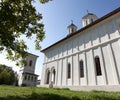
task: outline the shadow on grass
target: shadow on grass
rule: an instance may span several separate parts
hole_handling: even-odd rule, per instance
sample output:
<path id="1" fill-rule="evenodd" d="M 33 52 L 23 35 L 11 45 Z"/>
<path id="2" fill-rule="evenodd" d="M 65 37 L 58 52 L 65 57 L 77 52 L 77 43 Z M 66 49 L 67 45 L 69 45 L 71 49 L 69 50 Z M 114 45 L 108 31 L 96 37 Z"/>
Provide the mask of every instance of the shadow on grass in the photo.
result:
<path id="1" fill-rule="evenodd" d="M 82 100 L 77 97 L 75 97 L 69 98 L 64 96 L 53 94 L 47 94 L 49 93 L 45 94 L 41 94 L 33 93 L 32 95 L 26 96 L 20 96 L 22 97 L 18 96 L 10 96 L 4 97 L 0 97 L 0 100 Z"/>
<path id="2" fill-rule="evenodd" d="M 0 100 L 120 100 L 119 98 L 113 98 L 115 97 L 112 98 L 108 96 L 93 95 L 89 96 L 83 96 L 83 95 L 79 97 L 75 96 L 71 97 L 73 98 L 62 96 L 63 95 L 52 94 L 48 93 L 42 94 L 33 93 L 32 95 L 28 95 L 27 97 L 27 95 L 19 96 L 14 96 L 0 97 Z"/>

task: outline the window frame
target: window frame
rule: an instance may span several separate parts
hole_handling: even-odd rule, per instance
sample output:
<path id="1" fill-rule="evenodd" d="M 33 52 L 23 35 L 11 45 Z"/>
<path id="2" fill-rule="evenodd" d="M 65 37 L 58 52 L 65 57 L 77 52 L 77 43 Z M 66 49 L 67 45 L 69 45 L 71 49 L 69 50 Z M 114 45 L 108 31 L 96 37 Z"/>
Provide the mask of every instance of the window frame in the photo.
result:
<path id="1" fill-rule="evenodd" d="M 79 74 L 80 72 L 79 77 L 82 78 L 84 77 L 84 64 L 83 60 L 80 60 L 79 63 Z"/>
<path id="2" fill-rule="evenodd" d="M 71 77 L 71 65 L 72 64 L 68 63 L 67 68 L 67 78 L 70 79 Z"/>
<path id="3" fill-rule="evenodd" d="M 33 61 L 31 59 L 29 62 L 29 66 L 31 67 L 33 63 Z"/>
<path id="4" fill-rule="evenodd" d="M 101 76 L 102 74 L 101 66 L 100 61 L 100 60 L 99 56 L 95 56 L 94 60 L 95 62 L 96 74 L 97 76 Z"/>

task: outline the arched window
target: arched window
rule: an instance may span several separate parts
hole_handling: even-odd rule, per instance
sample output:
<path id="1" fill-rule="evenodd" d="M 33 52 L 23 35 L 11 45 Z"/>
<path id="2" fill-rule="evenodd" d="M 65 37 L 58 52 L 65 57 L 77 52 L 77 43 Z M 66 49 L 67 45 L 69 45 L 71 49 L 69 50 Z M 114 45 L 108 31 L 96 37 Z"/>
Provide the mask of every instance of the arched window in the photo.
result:
<path id="1" fill-rule="evenodd" d="M 71 78 L 71 66 L 69 62 L 67 68 L 68 66 L 67 70 L 68 68 L 68 74 L 67 72 L 68 78 L 68 79 Z"/>
<path id="2" fill-rule="evenodd" d="M 100 63 L 100 60 L 98 56 L 96 56 L 95 59 L 95 61 L 96 73 L 97 76 L 102 75 Z"/>
<path id="3" fill-rule="evenodd" d="M 55 75 L 56 73 L 54 68 L 53 73 L 53 83 L 55 83 Z"/>
<path id="4" fill-rule="evenodd" d="M 80 70 L 80 77 L 84 77 L 84 69 L 83 60 L 80 60 L 79 64 Z"/>
<path id="5" fill-rule="evenodd" d="M 47 73 L 47 77 L 46 84 L 49 84 L 50 72 L 48 69 Z"/>
<path id="6" fill-rule="evenodd" d="M 33 75 L 31 78 L 31 81 L 33 81 Z"/>
<path id="7" fill-rule="evenodd" d="M 29 65 L 30 66 L 32 66 L 32 60 L 30 60 Z"/>

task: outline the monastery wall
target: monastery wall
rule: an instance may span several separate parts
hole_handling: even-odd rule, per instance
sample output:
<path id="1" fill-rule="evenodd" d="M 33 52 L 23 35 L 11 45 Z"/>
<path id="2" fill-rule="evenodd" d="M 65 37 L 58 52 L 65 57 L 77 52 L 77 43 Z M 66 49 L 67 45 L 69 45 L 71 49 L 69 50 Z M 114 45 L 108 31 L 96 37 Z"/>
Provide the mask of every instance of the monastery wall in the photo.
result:
<path id="1" fill-rule="evenodd" d="M 47 51 L 45 53 L 45 58 L 43 66 L 43 70 L 41 82 L 41 85 L 44 85 L 46 80 L 46 70 L 49 69 L 51 70 L 52 67 L 54 67 L 56 72 L 55 81 L 55 85 L 58 86 L 87 86 L 106 85 L 116 85 L 120 84 L 120 36 L 120 15 L 119 13 L 115 15 L 110 17 L 95 25 L 66 40 L 58 44 Z M 100 63 L 102 75 L 96 75 L 96 71 L 94 59 L 97 55 L 100 59 Z M 83 76 L 81 79 L 79 69 L 80 71 L 79 65 L 79 61 L 83 59 L 84 73 L 84 78 Z M 71 65 L 71 78 L 68 78 L 67 73 L 67 66 L 69 62 Z"/>

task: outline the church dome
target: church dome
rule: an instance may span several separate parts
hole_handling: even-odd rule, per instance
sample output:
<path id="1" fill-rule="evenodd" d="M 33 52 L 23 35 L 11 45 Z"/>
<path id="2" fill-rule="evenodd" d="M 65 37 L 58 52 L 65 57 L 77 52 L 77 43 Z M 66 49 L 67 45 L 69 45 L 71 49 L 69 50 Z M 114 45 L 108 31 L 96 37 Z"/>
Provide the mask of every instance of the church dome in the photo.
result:
<path id="1" fill-rule="evenodd" d="M 86 14 L 86 15 L 82 17 L 82 23 L 83 27 L 84 27 L 98 19 L 98 18 L 95 14 L 91 13 L 90 13 Z"/>
<path id="2" fill-rule="evenodd" d="M 76 27 L 76 24 L 75 26 L 72 22 L 71 25 L 70 25 L 66 28 L 75 27 Z"/>
<path id="3" fill-rule="evenodd" d="M 98 17 L 96 15 L 92 13 L 88 13 L 88 14 L 82 17 L 82 19 L 85 19 L 91 16 Z"/>
<path id="4" fill-rule="evenodd" d="M 68 31 L 68 34 L 75 33 L 73 32 L 77 31 L 77 26 L 73 24 L 73 22 L 67 27 Z"/>

